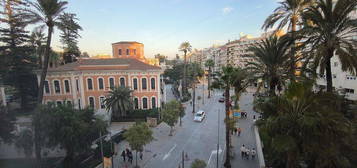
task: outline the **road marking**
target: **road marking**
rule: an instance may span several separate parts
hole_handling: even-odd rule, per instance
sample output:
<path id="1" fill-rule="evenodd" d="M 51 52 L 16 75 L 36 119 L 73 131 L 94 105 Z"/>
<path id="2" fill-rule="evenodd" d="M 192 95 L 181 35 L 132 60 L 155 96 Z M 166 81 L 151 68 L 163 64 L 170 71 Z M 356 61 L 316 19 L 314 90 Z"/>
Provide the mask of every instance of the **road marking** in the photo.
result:
<path id="1" fill-rule="evenodd" d="M 211 158 L 213 154 L 217 154 L 217 150 L 213 150 L 211 153 L 211 154 L 207 163 L 208 166 L 210 163 Z M 222 149 L 219 149 L 218 152 L 219 155 L 222 151 Z"/>
<path id="2" fill-rule="evenodd" d="M 162 160 L 166 160 L 170 155 L 172 151 L 176 148 L 177 144 L 175 144 L 169 151 L 167 154 L 165 154 Z"/>

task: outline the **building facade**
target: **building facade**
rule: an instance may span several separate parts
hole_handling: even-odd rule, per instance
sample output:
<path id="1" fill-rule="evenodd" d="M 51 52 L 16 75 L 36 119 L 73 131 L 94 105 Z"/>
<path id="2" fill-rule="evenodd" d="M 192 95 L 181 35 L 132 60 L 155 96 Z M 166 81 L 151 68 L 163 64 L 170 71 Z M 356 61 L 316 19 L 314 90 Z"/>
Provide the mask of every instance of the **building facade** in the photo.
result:
<path id="1" fill-rule="evenodd" d="M 107 59 L 81 59 L 76 62 L 67 64 L 54 68 L 49 68 L 44 87 L 44 94 L 43 103 L 53 102 L 57 104 L 71 104 L 80 109 L 87 107 L 92 107 L 98 114 L 106 114 L 106 108 L 104 102 L 103 102 L 109 91 L 116 86 L 121 86 L 128 87 L 133 91 L 132 95 L 135 109 L 150 109 L 160 107 L 162 95 L 160 78 L 161 70 L 159 67 L 153 66 L 132 58 L 111 58 Z M 38 78 L 40 78 L 40 74 L 38 74 Z"/>

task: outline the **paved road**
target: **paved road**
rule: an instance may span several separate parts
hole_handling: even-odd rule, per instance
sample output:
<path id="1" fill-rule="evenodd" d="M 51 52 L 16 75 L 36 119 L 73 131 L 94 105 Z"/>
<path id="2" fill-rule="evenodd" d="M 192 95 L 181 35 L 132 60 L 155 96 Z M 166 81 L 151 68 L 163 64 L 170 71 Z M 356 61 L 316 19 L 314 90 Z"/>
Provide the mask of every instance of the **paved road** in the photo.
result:
<path id="1" fill-rule="evenodd" d="M 223 155 L 225 150 L 224 103 L 219 103 L 218 100 L 221 96 L 222 92 L 213 93 L 211 98 L 207 100 L 207 91 L 205 94 L 205 104 L 202 104 L 202 99 L 196 103 L 198 107 L 207 113 L 207 118 L 201 123 L 193 122 L 192 106 L 188 103 L 186 106 L 186 114 L 182 120 L 184 125 L 175 127 L 174 134 L 173 136 L 168 136 L 169 132 L 169 127 L 165 124 L 160 124 L 157 128 L 153 128 L 155 140 L 145 147 L 143 160 L 139 160 L 138 163 L 141 167 L 148 168 L 178 168 L 182 160 L 182 152 L 187 153 L 189 160 L 185 160 L 185 167 L 189 167 L 194 159 L 199 159 L 203 160 L 208 164 L 207 168 L 212 168 L 216 167 L 217 159 L 217 144 L 219 138 L 219 146 L 218 155 L 220 168 L 223 164 Z M 240 162 L 234 167 L 249 168 L 254 168 L 258 166 L 257 161 L 243 161 L 252 163 L 244 164 Z M 122 159 L 117 156 L 114 163 L 116 166 L 125 167 L 125 166 L 130 167 L 133 165 L 127 163 L 123 163 Z M 128 143 L 124 142 L 119 144 L 116 148 L 119 154 L 124 149 L 128 147 Z M 245 141 L 243 142 L 254 142 L 253 136 L 239 137 Z M 200 85 L 196 91 L 196 96 L 202 96 L 202 86 Z M 167 90 L 169 100 L 171 91 L 172 90 Z M 237 150 L 238 149 L 238 145 L 233 144 Z M 247 122 L 242 122 L 242 124 L 251 124 Z M 218 114 L 220 123 L 218 125 Z M 233 142 L 236 142 L 235 139 L 233 136 Z M 134 158 L 133 166 L 135 163 L 135 156 Z M 218 128 L 220 132 L 218 137 Z M 240 158 L 238 155 L 236 158 Z M 170 89 L 170 87 L 165 88 Z"/>

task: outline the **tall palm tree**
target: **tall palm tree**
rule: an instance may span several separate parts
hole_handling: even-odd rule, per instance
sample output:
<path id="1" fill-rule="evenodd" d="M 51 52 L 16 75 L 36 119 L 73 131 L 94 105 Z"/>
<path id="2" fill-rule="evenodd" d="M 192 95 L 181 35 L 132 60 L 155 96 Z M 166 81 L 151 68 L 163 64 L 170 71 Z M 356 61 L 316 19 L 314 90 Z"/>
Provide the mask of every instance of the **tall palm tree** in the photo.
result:
<path id="1" fill-rule="evenodd" d="M 214 61 L 211 59 L 210 59 L 205 62 L 205 66 L 208 67 L 208 98 L 212 97 L 211 96 L 211 87 L 210 89 L 211 81 L 212 69 L 214 66 Z"/>
<path id="2" fill-rule="evenodd" d="M 246 66 L 247 66 L 246 70 L 254 74 L 257 79 L 262 79 L 269 84 L 270 92 L 271 96 L 275 95 L 275 92 L 277 85 L 279 90 L 280 90 L 286 78 L 289 71 L 289 58 L 288 51 L 289 53 L 290 43 L 289 38 L 285 37 L 281 37 L 279 38 L 275 36 L 271 36 L 265 40 L 263 40 L 261 44 L 249 48 L 249 50 L 252 54 L 244 56 L 250 58 L 251 58 L 255 61 L 248 62 Z"/>
<path id="3" fill-rule="evenodd" d="M 45 24 L 48 28 L 46 45 L 44 57 L 44 63 L 42 69 L 40 80 L 40 85 L 38 91 L 38 104 L 42 103 L 44 87 L 44 83 L 47 73 L 51 47 L 51 43 L 53 30 L 59 17 L 65 9 L 67 4 L 67 1 L 55 0 L 38 0 L 34 2 L 30 2 L 31 6 L 36 10 L 29 10 L 29 12 L 33 15 L 34 19 L 34 22 L 40 22 Z"/>
<path id="4" fill-rule="evenodd" d="M 118 86 L 116 86 L 110 91 L 107 97 L 104 101 L 105 104 L 108 111 L 111 109 L 112 109 L 112 116 L 115 118 L 121 117 L 126 115 L 128 110 L 130 110 L 132 107 L 132 93 L 133 91 L 126 87 Z M 116 112 L 115 110 L 116 108 Z"/>
<path id="5" fill-rule="evenodd" d="M 320 66 L 320 73 L 326 72 L 327 88 L 327 92 L 332 92 L 333 88 L 331 66 L 331 58 L 336 54 L 340 61 L 342 66 L 342 70 L 345 71 L 356 72 L 357 64 L 357 56 L 356 52 L 357 44 L 357 40 L 352 38 L 353 35 L 357 33 L 357 19 L 351 17 L 352 12 L 356 10 L 357 6 L 357 0 L 318 0 L 314 6 L 309 7 L 303 16 L 303 18 L 306 23 L 299 33 L 306 41 L 314 53 L 307 60 L 313 59 L 315 67 Z"/>
<path id="6" fill-rule="evenodd" d="M 278 3 L 281 5 L 275 9 L 273 14 L 270 15 L 265 21 L 262 27 L 264 30 L 268 30 L 269 28 L 273 28 L 274 25 L 278 23 L 277 30 L 280 30 L 287 26 L 288 26 L 288 31 L 290 31 L 294 39 L 295 37 L 295 33 L 297 30 L 297 25 L 301 25 L 302 23 L 302 15 L 306 10 L 307 7 L 311 6 L 314 0 L 284 0 Z M 291 79 L 294 79 L 296 66 L 295 63 L 295 52 L 294 47 L 291 53 L 291 61 L 290 65 L 291 75 Z"/>
<path id="7" fill-rule="evenodd" d="M 184 52 L 184 69 L 183 78 L 182 91 L 182 95 L 186 95 L 187 91 L 187 81 L 186 77 L 187 73 L 187 67 L 186 69 L 187 63 L 187 53 L 190 52 L 191 52 L 192 48 L 191 44 L 188 42 L 185 42 L 181 43 L 181 44 L 179 48 L 180 51 Z"/>
<path id="8" fill-rule="evenodd" d="M 36 55 L 38 60 L 39 68 L 42 68 L 43 62 L 43 56 L 45 47 L 46 37 L 44 31 L 43 33 L 43 28 L 35 28 L 32 32 L 29 39 L 31 46 L 33 46 L 35 49 Z"/>
<path id="9" fill-rule="evenodd" d="M 238 107 L 238 103 L 240 96 L 246 89 L 251 82 L 252 82 L 253 78 L 251 78 L 249 73 L 244 69 L 237 67 L 239 68 L 234 68 L 234 71 L 232 75 L 233 77 L 232 85 L 234 89 L 235 96 L 234 103 L 235 106 Z"/>

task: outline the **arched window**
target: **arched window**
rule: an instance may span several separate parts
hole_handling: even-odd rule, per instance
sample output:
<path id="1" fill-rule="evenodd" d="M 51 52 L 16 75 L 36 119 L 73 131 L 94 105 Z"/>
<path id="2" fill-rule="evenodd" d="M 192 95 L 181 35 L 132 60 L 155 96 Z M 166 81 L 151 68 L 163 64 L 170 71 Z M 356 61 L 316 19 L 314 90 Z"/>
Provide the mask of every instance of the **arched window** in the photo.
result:
<path id="1" fill-rule="evenodd" d="M 110 89 L 113 89 L 115 86 L 114 78 L 109 78 L 109 85 Z"/>
<path id="2" fill-rule="evenodd" d="M 145 97 L 143 98 L 142 99 L 143 103 L 142 101 L 143 105 L 143 109 L 147 109 L 148 107 L 148 102 L 147 101 L 149 100 Z"/>
<path id="3" fill-rule="evenodd" d="M 105 97 L 101 96 L 100 98 L 99 96 L 100 103 L 100 107 L 101 109 L 105 109 L 105 101 L 104 103 Z"/>
<path id="4" fill-rule="evenodd" d="M 145 90 L 147 89 L 147 79 L 146 78 L 142 78 L 142 89 Z"/>
<path id="5" fill-rule="evenodd" d="M 91 78 L 88 78 L 87 80 L 87 84 L 88 90 L 93 90 L 93 82 Z"/>
<path id="6" fill-rule="evenodd" d="M 69 80 L 65 80 L 64 82 L 65 90 L 66 93 L 70 93 L 70 85 Z"/>
<path id="7" fill-rule="evenodd" d="M 134 107 L 135 109 L 139 109 L 139 103 L 138 98 L 134 98 Z"/>
<path id="8" fill-rule="evenodd" d="M 55 93 L 60 93 L 60 84 L 58 80 L 56 80 L 55 82 L 54 80 L 54 85 Z"/>
<path id="9" fill-rule="evenodd" d="M 94 109 L 95 103 L 94 97 L 89 97 L 89 107 Z"/>
<path id="10" fill-rule="evenodd" d="M 137 90 L 138 88 L 138 82 L 136 78 L 133 79 L 133 84 L 134 90 Z"/>
<path id="11" fill-rule="evenodd" d="M 122 77 L 120 79 L 120 86 L 125 87 L 125 79 L 126 78 Z"/>
<path id="12" fill-rule="evenodd" d="M 157 89 L 156 88 L 155 78 L 151 78 L 151 89 L 153 90 Z"/>
<path id="13" fill-rule="evenodd" d="M 98 78 L 98 84 L 99 90 L 103 90 L 104 88 L 104 83 L 103 78 Z"/>
<path id="14" fill-rule="evenodd" d="M 153 97 L 151 99 L 152 108 L 156 108 L 156 99 L 157 98 Z"/>
<path id="15" fill-rule="evenodd" d="M 50 92 L 49 85 L 48 81 L 44 81 L 44 90 L 46 94 L 49 94 Z"/>

